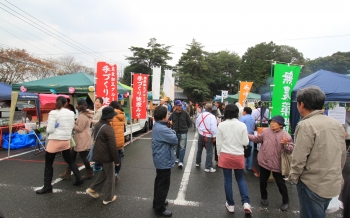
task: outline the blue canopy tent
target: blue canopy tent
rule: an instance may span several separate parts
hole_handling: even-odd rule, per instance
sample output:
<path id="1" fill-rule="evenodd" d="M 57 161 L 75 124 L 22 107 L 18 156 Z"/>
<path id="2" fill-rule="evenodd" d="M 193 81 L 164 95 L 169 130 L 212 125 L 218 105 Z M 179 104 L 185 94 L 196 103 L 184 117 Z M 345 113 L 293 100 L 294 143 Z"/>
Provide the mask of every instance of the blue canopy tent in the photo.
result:
<path id="1" fill-rule="evenodd" d="M 325 93 L 327 102 L 350 102 L 350 77 L 345 75 L 332 72 L 324 70 L 320 70 L 312 74 L 297 81 L 297 82 L 292 92 L 291 98 L 292 102 L 290 112 L 291 110 L 290 119 L 291 125 L 292 135 L 294 135 L 295 129 L 300 119 L 300 115 L 297 109 L 296 96 L 297 92 L 301 89 L 310 86 L 317 86 Z M 271 95 L 274 94 L 269 91 L 261 95 L 261 101 L 271 101 Z"/>
<path id="2" fill-rule="evenodd" d="M 38 118 L 39 124 L 40 122 L 40 106 L 39 95 L 34 93 L 23 92 L 19 92 L 18 100 L 20 101 L 27 100 L 32 100 L 35 102 L 36 110 L 36 111 Z M 12 87 L 9 85 L 0 82 L 0 100 L 11 100 L 12 91 Z"/>
<path id="3" fill-rule="evenodd" d="M 300 119 L 300 115 L 297 109 L 296 96 L 297 93 L 300 89 L 311 86 L 317 86 L 325 93 L 327 102 L 338 102 L 343 103 L 350 102 L 350 77 L 345 75 L 332 72 L 324 70 L 320 70 L 312 74 L 299 80 L 298 81 L 292 92 L 291 98 L 292 102 L 291 107 L 291 120 L 292 134 L 294 134 L 295 129 Z"/>
<path id="4" fill-rule="evenodd" d="M 272 93 L 269 91 L 267 92 L 266 92 L 262 94 L 261 95 L 261 101 L 271 101 L 271 97 Z"/>

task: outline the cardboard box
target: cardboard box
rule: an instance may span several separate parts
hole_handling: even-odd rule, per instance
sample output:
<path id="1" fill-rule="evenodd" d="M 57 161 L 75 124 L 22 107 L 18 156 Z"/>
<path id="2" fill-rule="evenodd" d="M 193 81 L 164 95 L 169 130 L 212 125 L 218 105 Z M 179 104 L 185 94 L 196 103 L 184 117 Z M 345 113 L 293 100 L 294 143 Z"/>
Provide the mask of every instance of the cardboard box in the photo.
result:
<path id="1" fill-rule="evenodd" d="M 41 121 L 46 122 L 48 119 L 48 113 L 44 113 L 43 115 L 42 113 L 43 120 Z"/>

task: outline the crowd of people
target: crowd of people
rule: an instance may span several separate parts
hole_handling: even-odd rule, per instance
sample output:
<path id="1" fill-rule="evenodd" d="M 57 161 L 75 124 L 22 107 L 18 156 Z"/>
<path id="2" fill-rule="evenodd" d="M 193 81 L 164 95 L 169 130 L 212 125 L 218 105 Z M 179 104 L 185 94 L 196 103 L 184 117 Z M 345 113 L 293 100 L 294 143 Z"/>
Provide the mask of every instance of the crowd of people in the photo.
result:
<path id="1" fill-rule="evenodd" d="M 186 142 L 179 142 L 186 137 L 190 124 L 189 119 L 194 118 L 194 127 L 198 132 L 198 143 L 195 166 L 200 167 L 203 149 L 207 150 L 204 171 L 208 173 L 213 173 L 217 171 L 213 166 L 213 153 L 217 154 L 217 166 L 222 168 L 224 177 L 224 187 L 226 198 L 226 207 L 229 212 L 234 212 L 234 201 L 232 192 L 232 171 L 233 169 L 241 197 L 241 203 L 246 214 L 252 214 L 248 190 L 244 177 L 244 170 L 251 171 L 253 166 L 254 149 L 255 145 L 261 143 L 257 159 L 259 167 L 260 201 L 262 206 L 268 206 L 268 197 L 267 184 L 269 177 L 274 179 L 282 198 L 281 211 L 287 211 L 289 207 L 289 198 L 286 180 L 296 184 L 298 193 L 300 210 L 300 217 L 325 217 L 327 208 L 332 198 L 338 196 L 344 187 L 343 199 L 345 206 L 349 204 L 347 195 L 349 188 L 349 178 L 345 187 L 343 183 L 342 172 L 346 158 L 346 151 L 345 140 L 347 136 L 343 126 L 335 119 L 324 115 L 323 107 L 325 103 L 325 94 L 317 87 L 309 87 L 299 90 L 297 97 L 297 108 L 302 118 L 295 129 L 295 138 L 296 146 L 290 134 L 283 129 L 286 125 L 285 120 L 282 116 L 278 115 L 269 119 L 269 109 L 258 102 L 257 108 L 253 110 L 249 107 L 243 107 L 238 103 L 225 105 L 217 102 L 193 105 L 191 101 L 186 108 L 187 114 L 183 114 L 185 109 L 181 101 L 175 100 L 173 113 L 167 121 L 174 121 L 173 117 L 182 115 L 183 119 L 177 119 L 171 126 L 173 133 L 168 132 L 172 137 L 177 136 L 178 140 L 163 140 L 163 146 L 169 148 L 181 148 L 186 149 Z M 287 154 L 292 154 L 291 170 L 289 176 L 282 175 L 281 158 L 282 150 Z M 165 198 L 161 198 L 162 210 L 155 213 L 165 216 L 171 216 L 171 212 L 164 207 Z M 177 160 L 179 151 L 175 151 L 175 162 L 181 170 L 183 166 L 183 159 Z M 247 144 L 252 148 L 249 155 L 245 158 L 245 151 Z M 344 206 L 344 217 L 349 216 L 349 207 Z M 257 127 L 266 127 L 260 133 L 256 134 Z M 166 122 L 166 118 L 162 116 L 162 123 Z M 170 159 L 171 167 L 175 165 Z"/>
<path id="2" fill-rule="evenodd" d="M 285 121 L 283 117 L 278 115 L 269 119 L 269 109 L 262 106 L 260 101 L 257 108 L 253 110 L 249 107 L 244 107 L 238 103 L 225 105 L 219 102 L 194 104 L 190 101 L 186 106 L 180 99 L 175 101 L 172 107 L 163 99 L 154 111 L 154 122 L 152 134 L 152 153 L 156 174 L 154 189 L 153 207 L 156 214 L 168 217 L 172 216 L 172 212 L 166 209 L 167 202 L 166 198 L 170 187 L 171 170 L 176 164 L 180 170 L 186 165 L 185 158 L 188 131 L 192 128 L 198 132 L 197 150 L 195 164 L 197 168 L 201 167 L 203 150 L 206 154 L 204 173 L 215 173 L 218 167 L 222 169 L 224 178 L 224 188 L 226 199 L 226 207 L 229 212 L 234 212 L 235 202 L 233 198 L 232 173 L 233 170 L 238 187 L 244 212 L 248 215 L 252 213 L 247 185 L 244 178 L 245 171 L 252 171 L 256 144 L 261 143 L 257 158 L 259 169 L 260 198 L 261 205 L 268 206 L 268 197 L 267 184 L 269 177 L 273 177 L 281 196 L 281 211 L 287 211 L 290 206 L 286 181 L 296 183 L 299 199 L 300 217 L 325 217 L 325 212 L 331 199 L 340 194 L 343 186 L 342 170 L 346 161 L 345 141 L 346 133 L 342 125 L 334 119 L 324 115 L 322 110 L 325 102 L 325 94 L 317 87 L 310 87 L 299 90 L 296 97 L 298 110 L 302 118 L 296 127 L 294 141 L 289 133 L 284 131 Z M 100 171 L 86 193 L 96 199 L 102 190 L 104 205 L 116 201 L 115 183 L 119 178 L 123 154 L 125 123 L 125 114 L 119 102 L 114 101 L 108 106 L 103 106 L 103 98 L 96 98 L 94 111 L 88 110 L 86 100 L 77 101 L 78 118 L 74 121 L 74 113 L 69 109 L 67 99 L 61 96 L 56 99 L 56 110 L 50 111 L 47 129 L 49 141 L 45 153 L 44 187 L 35 193 L 39 194 L 52 193 L 53 162 L 57 152 L 61 152 L 68 166 L 60 178 L 69 179 L 72 171 L 75 177 L 74 185 L 78 186 L 84 183 L 84 180 L 94 178 L 94 170 L 87 158 L 92 145 L 94 145 L 93 154 L 95 172 Z M 288 176 L 282 175 L 281 151 L 292 155 L 291 170 Z M 78 152 L 87 170 L 85 176 L 81 176 L 75 161 Z M 266 126 L 261 133 L 256 133 L 257 126 Z M 77 146 L 71 148 L 72 132 Z M 343 190 L 349 191 L 349 178 Z M 344 207 L 344 213 L 349 213 L 348 208 Z M 344 199 L 350 199 L 347 195 L 343 194 Z M 216 161 L 216 168 L 212 160 Z"/>

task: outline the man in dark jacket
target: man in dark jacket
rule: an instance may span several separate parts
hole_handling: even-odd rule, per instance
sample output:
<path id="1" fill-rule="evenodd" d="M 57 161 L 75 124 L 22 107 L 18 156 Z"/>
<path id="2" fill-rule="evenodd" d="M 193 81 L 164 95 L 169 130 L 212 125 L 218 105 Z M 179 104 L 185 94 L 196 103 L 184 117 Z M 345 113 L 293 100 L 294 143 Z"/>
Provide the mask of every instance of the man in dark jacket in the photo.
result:
<path id="1" fill-rule="evenodd" d="M 177 158 L 178 160 L 174 161 L 179 164 L 178 165 L 179 168 L 182 169 L 184 161 L 185 154 L 187 141 L 187 137 L 188 129 L 191 125 L 191 120 L 189 114 L 185 111 L 184 111 L 182 107 L 182 103 L 180 100 L 176 100 L 174 104 L 175 106 L 175 110 L 171 115 L 169 118 L 169 121 L 172 121 L 172 129 L 175 130 L 176 134 L 178 138 L 178 144 L 175 149 Z"/>
<path id="2" fill-rule="evenodd" d="M 93 154 L 93 160 L 97 162 L 102 164 L 103 168 L 94 181 L 85 192 L 94 198 L 98 198 L 99 194 L 95 190 L 104 190 L 104 196 L 103 204 L 107 204 L 112 202 L 116 200 L 117 196 L 114 195 L 115 189 L 115 166 L 119 166 L 120 162 L 116 142 L 115 134 L 113 129 L 110 123 L 117 114 L 112 107 L 108 106 L 102 110 L 102 116 L 100 121 L 96 125 L 95 123 L 94 134 L 95 138 Z"/>

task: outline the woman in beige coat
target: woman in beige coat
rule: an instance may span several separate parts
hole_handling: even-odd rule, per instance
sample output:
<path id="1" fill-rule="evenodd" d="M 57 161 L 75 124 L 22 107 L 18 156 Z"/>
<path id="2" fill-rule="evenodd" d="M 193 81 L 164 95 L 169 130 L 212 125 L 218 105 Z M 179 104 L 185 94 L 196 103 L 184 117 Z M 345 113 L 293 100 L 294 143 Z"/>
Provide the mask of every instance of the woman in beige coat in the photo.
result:
<path id="1" fill-rule="evenodd" d="M 79 115 L 76 121 L 73 129 L 75 132 L 74 138 L 76 145 L 71 151 L 71 157 L 73 162 L 76 163 L 76 156 L 78 152 L 82 159 L 86 169 L 86 174 L 81 179 L 89 179 L 93 177 L 93 170 L 91 166 L 89 161 L 87 160 L 87 156 L 92 145 L 91 135 L 90 128 L 92 118 L 91 114 L 87 110 L 88 105 L 85 100 L 82 99 L 77 102 L 77 108 L 79 112 Z M 65 173 L 58 175 L 65 180 L 70 178 L 71 171 L 68 166 Z"/>

